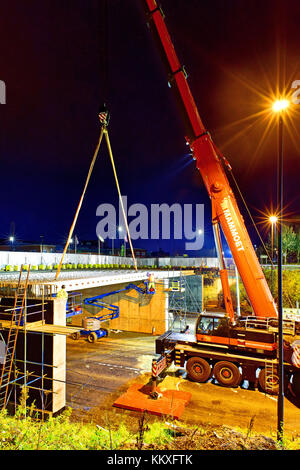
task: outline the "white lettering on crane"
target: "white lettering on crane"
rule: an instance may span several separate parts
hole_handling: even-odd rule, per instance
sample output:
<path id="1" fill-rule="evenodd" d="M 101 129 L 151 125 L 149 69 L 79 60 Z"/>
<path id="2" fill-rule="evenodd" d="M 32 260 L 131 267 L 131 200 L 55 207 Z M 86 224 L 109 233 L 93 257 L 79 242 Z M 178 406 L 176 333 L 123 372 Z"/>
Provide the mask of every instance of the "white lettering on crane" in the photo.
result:
<path id="1" fill-rule="evenodd" d="M 222 210 L 223 208 L 223 213 L 227 222 L 229 228 L 238 251 L 244 251 L 244 248 L 242 242 L 235 225 L 231 214 L 229 209 L 226 204 L 225 199 L 221 204 Z"/>
<path id="2" fill-rule="evenodd" d="M 294 104 L 300 104 L 300 98 L 299 100 L 300 90 L 300 80 L 296 80 L 292 83 L 291 87 L 297 90 L 292 94 L 292 98 L 291 99 Z"/>
<path id="3" fill-rule="evenodd" d="M 6 86 L 4 81 L 0 80 L 0 104 L 6 104 Z"/>

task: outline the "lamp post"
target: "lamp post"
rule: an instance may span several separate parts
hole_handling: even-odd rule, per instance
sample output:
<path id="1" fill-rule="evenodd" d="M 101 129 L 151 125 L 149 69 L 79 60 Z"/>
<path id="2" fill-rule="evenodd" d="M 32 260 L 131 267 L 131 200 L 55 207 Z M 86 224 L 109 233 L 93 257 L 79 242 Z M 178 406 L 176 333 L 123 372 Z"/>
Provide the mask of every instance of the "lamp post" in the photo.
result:
<path id="1" fill-rule="evenodd" d="M 112 239 L 112 256 L 114 256 L 114 240 L 115 234 L 117 238 L 116 232 L 114 232 Z M 114 226 L 114 228 L 115 228 L 117 232 L 121 230 L 119 228 L 118 226 Z"/>
<path id="2" fill-rule="evenodd" d="M 104 240 L 99 234 L 98 237 L 98 256 L 100 256 L 101 252 L 101 247 L 100 242 L 104 242 Z M 100 258 L 99 261 L 100 263 Z"/>
<path id="3" fill-rule="evenodd" d="M 76 255 L 77 251 L 77 249 L 78 239 L 76 234 L 74 237 L 74 252 Z"/>
<path id="4" fill-rule="evenodd" d="M 124 236 L 124 255 L 126 258 L 126 233 Z M 121 226 L 118 227 L 119 234 L 121 234 L 123 231 L 123 227 Z M 121 242 L 120 244 L 120 255 L 122 251 L 121 246 Z"/>
<path id="5" fill-rule="evenodd" d="M 279 383 L 279 392 L 277 404 L 277 440 L 282 440 L 283 434 L 284 410 L 284 381 L 283 358 L 283 314 L 282 291 L 282 232 L 283 210 L 283 131 L 284 125 L 283 118 L 283 114 L 289 105 L 289 101 L 286 99 L 280 99 L 273 103 L 273 111 L 278 114 L 278 149 L 277 172 L 277 194 L 278 216 L 277 234 L 278 268 L 278 361 L 279 365 L 278 369 Z"/>
<path id="6" fill-rule="evenodd" d="M 13 248 L 14 244 L 13 246 L 15 239 L 15 237 L 14 236 L 10 236 L 9 239 L 9 240 L 11 243 L 12 250 L 13 252 Z"/>
<path id="7" fill-rule="evenodd" d="M 201 229 L 197 229 L 197 233 L 199 236 L 199 237 L 203 234 L 203 230 Z"/>
<path id="8" fill-rule="evenodd" d="M 274 266 L 273 262 L 274 254 L 273 256 L 274 250 L 274 225 L 276 225 L 278 219 L 277 218 L 275 215 L 273 215 L 269 217 L 269 221 L 271 224 L 271 288 L 272 296 L 274 295 L 273 292 L 273 274 Z"/>
<path id="9" fill-rule="evenodd" d="M 40 245 L 40 252 L 43 253 L 44 246 L 43 245 L 43 241 L 44 237 L 42 234 L 40 237 L 41 240 Z"/>

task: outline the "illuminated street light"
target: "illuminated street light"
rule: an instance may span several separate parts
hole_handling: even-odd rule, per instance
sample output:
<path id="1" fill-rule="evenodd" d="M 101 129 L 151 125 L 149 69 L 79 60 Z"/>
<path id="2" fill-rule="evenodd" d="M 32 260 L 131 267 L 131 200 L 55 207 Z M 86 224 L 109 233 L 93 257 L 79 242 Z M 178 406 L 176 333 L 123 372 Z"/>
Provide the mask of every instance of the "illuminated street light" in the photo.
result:
<path id="1" fill-rule="evenodd" d="M 98 254 L 100 257 L 101 251 L 101 249 L 100 242 L 104 242 L 104 240 L 99 234 L 98 237 Z"/>
<path id="2" fill-rule="evenodd" d="M 277 202 L 278 210 L 277 241 L 278 289 L 278 361 L 279 391 L 277 403 L 277 439 L 282 441 L 283 433 L 284 411 L 284 379 L 283 356 L 283 308 L 282 285 L 282 232 L 283 210 L 283 139 L 284 125 L 283 114 L 289 106 L 289 101 L 282 97 L 273 103 L 273 112 L 278 114 L 278 149 L 277 172 Z"/>
<path id="3" fill-rule="evenodd" d="M 71 245 L 73 242 L 73 238 L 70 238 L 68 242 L 67 242 L 68 244 L 67 248 L 67 252 L 71 253 Z"/>
<path id="4" fill-rule="evenodd" d="M 9 239 L 9 240 L 11 244 L 11 249 L 14 250 L 14 245 L 15 237 L 14 236 L 10 236 Z"/>
<path id="5" fill-rule="evenodd" d="M 9 236 L 9 241 L 11 245 L 11 249 L 13 252 L 15 248 L 14 247 L 15 237 L 13 236 Z"/>
<path id="6" fill-rule="evenodd" d="M 272 107 L 273 111 L 277 113 L 286 110 L 289 106 L 290 102 L 286 99 L 279 99 L 274 102 Z"/>
<path id="7" fill-rule="evenodd" d="M 278 220 L 277 216 L 273 215 L 269 217 L 269 221 L 272 225 L 276 224 Z"/>
<path id="8" fill-rule="evenodd" d="M 125 232 L 124 239 L 124 255 L 126 258 L 126 234 Z M 123 228 L 124 227 L 120 226 L 118 228 L 119 233 L 123 232 Z M 120 241 L 120 243 L 120 248 L 122 252 L 121 243 Z"/>

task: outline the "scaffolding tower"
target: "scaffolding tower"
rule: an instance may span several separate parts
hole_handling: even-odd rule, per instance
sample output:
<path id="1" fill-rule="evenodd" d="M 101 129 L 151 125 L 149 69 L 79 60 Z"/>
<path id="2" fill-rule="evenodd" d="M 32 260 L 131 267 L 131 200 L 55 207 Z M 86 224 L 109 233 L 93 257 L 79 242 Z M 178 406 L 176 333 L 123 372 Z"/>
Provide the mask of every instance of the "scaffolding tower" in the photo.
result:
<path id="1" fill-rule="evenodd" d="M 54 302 L 53 292 L 49 285 L 32 286 L 29 282 L 30 266 L 27 271 L 21 266 L 18 283 L 5 283 L 0 285 L 1 302 L 0 315 L 0 410 L 7 408 L 9 403 L 16 411 L 23 391 L 22 402 L 26 416 L 27 404 L 42 417 L 52 412 L 52 403 L 56 392 L 53 385 L 56 380 L 54 376 L 56 367 L 53 362 L 54 340 L 55 335 L 67 335 L 72 334 L 80 328 L 57 325 L 49 322 L 49 305 Z"/>
<path id="2" fill-rule="evenodd" d="M 203 309 L 203 276 L 184 276 L 180 271 L 180 275 L 172 280 L 169 280 L 168 287 L 168 292 L 169 296 L 168 303 L 168 318 L 169 328 L 175 331 L 184 331 L 191 322 L 196 319 Z"/>

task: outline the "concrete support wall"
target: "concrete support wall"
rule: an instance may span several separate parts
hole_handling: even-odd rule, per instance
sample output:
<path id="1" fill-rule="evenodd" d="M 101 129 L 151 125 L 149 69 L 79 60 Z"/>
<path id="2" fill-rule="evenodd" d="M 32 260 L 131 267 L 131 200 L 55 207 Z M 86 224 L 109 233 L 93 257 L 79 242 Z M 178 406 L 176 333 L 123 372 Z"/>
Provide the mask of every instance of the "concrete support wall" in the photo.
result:
<path id="1" fill-rule="evenodd" d="M 65 405 L 65 400 L 66 392 L 65 388 L 66 368 L 66 338 L 64 335 L 44 334 L 42 330 L 38 332 L 31 331 L 31 324 L 41 324 L 42 320 L 48 325 L 65 325 L 66 311 L 65 303 L 60 299 L 47 300 L 44 305 L 45 308 L 43 312 L 41 299 L 27 298 L 26 326 L 27 325 L 26 331 L 21 327 L 18 333 L 15 355 L 17 368 L 20 379 L 16 382 L 10 398 L 11 403 L 15 402 L 17 405 L 20 401 L 20 396 L 23 386 L 28 386 L 28 392 L 27 407 L 33 404 L 36 409 L 48 412 L 55 412 L 61 410 Z M 5 343 L 7 343 L 9 331 L 9 320 L 6 309 L 14 307 L 14 297 L 2 297 L 0 304 L 0 321 L 8 323 L 1 331 Z M 13 368 L 13 375 L 16 369 Z M 13 380 L 14 376 L 10 378 Z"/>
<path id="2" fill-rule="evenodd" d="M 52 402 L 52 412 L 54 413 L 64 408 L 66 396 L 66 383 L 65 385 L 66 377 L 66 336 L 65 335 L 53 335 L 53 379 L 52 383 L 53 387 Z M 57 298 L 54 300 L 53 311 L 53 324 L 64 326 L 66 325 L 66 303 L 63 299 Z"/>
<path id="3" fill-rule="evenodd" d="M 161 334 L 165 332 L 166 310 L 166 296 L 168 295 L 165 291 L 163 283 L 156 283 L 156 293 L 153 295 L 144 295 L 139 293 L 133 289 L 117 294 L 111 295 L 102 300 L 107 303 L 119 306 L 119 318 L 109 321 L 105 326 L 105 322 L 101 325 L 105 328 L 107 326 L 111 329 L 135 332 L 150 333 Z M 119 290 L 125 288 L 128 283 L 111 286 L 101 287 L 90 289 L 85 289 L 82 291 L 83 299 L 96 296 L 107 292 Z M 83 305 L 83 315 L 80 315 L 72 317 L 72 325 L 81 326 L 83 317 L 101 315 L 109 312 L 106 309 L 101 311 L 100 308 Z M 135 283 L 143 287 L 143 283 Z"/>
<path id="4" fill-rule="evenodd" d="M 157 334 L 161 334 L 165 332 L 165 294 L 162 284 L 156 284 L 156 293 L 153 295 L 142 295 L 133 290 L 121 298 L 119 304 L 120 310 L 120 314 L 119 318 L 111 322 L 113 328 L 122 330 Z"/>

